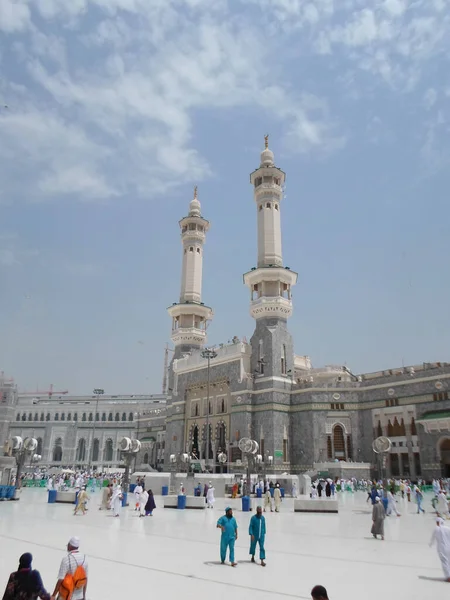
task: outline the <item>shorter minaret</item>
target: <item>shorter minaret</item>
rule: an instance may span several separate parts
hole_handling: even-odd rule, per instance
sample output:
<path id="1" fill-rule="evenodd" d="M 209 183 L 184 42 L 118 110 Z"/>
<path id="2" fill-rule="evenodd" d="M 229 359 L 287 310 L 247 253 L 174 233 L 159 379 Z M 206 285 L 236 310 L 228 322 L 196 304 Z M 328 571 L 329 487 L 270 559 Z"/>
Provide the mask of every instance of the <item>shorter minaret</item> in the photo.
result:
<path id="1" fill-rule="evenodd" d="M 188 215 L 179 221 L 183 250 L 182 272 L 180 297 L 179 301 L 168 308 L 168 312 L 172 319 L 172 333 L 171 338 L 175 346 L 185 352 L 197 347 L 198 348 L 206 343 L 206 330 L 207 322 L 212 319 L 213 313 L 212 309 L 201 302 L 202 284 L 203 248 L 206 237 L 206 233 L 209 229 L 209 222 L 201 216 L 201 207 L 197 194 L 197 187 L 194 187 L 194 199 L 190 202 Z"/>

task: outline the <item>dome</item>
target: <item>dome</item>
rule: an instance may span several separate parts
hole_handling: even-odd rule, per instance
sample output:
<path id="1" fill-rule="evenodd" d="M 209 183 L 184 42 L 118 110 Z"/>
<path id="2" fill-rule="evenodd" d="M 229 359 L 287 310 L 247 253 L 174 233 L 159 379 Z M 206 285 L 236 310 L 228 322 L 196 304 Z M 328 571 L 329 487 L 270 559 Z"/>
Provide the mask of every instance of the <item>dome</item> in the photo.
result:
<path id="1" fill-rule="evenodd" d="M 269 136 L 267 135 L 266 134 L 264 138 L 265 142 L 265 148 L 261 154 L 261 166 L 274 166 L 274 156 L 273 152 L 269 149 L 268 144 L 268 140 Z"/>
<path id="2" fill-rule="evenodd" d="M 192 201 L 190 202 L 189 207 L 189 215 L 192 216 L 201 216 L 201 205 L 198 199 L 197 194 L 197 186 L 195 186 L 194 191 L 194 197 Z"/>
<path id="3" fill-rule="evenodd" d="M 268 148 L 266 148 L 261 154 L 261 166 L 273 166 L 274 164 L 274 155 L 272 151 Z"/>
<path id="4" fill-rule="evenodd" d="M 192 216 L 200 216 L 201 214 L 201 207 L 200 203 L 197 198 L 195 198 L 190 202 L 189 207 L 189 215 Z"/>

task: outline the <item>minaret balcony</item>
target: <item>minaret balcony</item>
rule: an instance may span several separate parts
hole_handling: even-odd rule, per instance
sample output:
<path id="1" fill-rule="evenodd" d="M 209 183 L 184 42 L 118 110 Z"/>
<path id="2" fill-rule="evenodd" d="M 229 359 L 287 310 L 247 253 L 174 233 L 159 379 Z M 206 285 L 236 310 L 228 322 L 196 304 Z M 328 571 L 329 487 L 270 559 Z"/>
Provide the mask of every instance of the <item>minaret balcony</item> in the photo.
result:
<path id="1" fill-rule="evenodd" d="M 201 345 L 205 344 L 206 340 L 206 331 L 207 330 L 193 327 L 186 328 L 178 328 L 173 330 L 171 336 L 172 342 L 176 345 Z"/>
<path id="2" fill-rule="evenodd" d="M 292 314 L 293 309 L 291 300 L 280 296 L 270 297 L 264 296 L 251 301 L 250 307 L 250 314 L 254 319 L 267 318 L 278 318 L 285 319 L 289 318 Z"/>

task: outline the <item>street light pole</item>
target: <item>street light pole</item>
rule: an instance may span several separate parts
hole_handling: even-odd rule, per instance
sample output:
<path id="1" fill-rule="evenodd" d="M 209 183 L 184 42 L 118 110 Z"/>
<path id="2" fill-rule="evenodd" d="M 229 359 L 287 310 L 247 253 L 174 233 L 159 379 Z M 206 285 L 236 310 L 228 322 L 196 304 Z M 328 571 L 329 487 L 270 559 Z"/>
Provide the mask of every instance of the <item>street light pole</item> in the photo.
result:
<path id="1" fill-rule="evenodd" d="M 94 413 L 92 438 L 91 447 L 89 454 L 89 458 L 88 471 L 89 471 L 91 467 L 91 463 L 93 462 L 93 456 L 95 436 L 96 428 L 96 419 L 98 411 L 98 405 L 100 396 L 104 394 L 104 389 L 96 388 L 92 391 L 96 398 L 95 413 Z M 98 462 L 98 456 L 97 459 Z"/>
<path id="2" fill-rule="evenodd" d="M 210 451 L 209 453 L 210 439 L 210 360 L 217 357 L 217 352 L 210 348 L 205 348 L 201 354 L 202 357 L 207 359 L 207 404 L 206 427 L 206 457 L 205 466 L 208 466 Z"/>

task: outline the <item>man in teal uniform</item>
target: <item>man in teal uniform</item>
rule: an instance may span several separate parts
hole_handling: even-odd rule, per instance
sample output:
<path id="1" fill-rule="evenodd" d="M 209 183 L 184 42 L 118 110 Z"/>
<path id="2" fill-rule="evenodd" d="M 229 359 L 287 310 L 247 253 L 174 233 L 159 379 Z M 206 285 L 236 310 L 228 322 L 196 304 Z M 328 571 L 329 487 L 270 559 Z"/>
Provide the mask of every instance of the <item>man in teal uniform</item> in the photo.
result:
<path id="1" fill-rule="evenodd" d="M 255 563 L 255 555 L 257 543 L 259 543 L 261 566 L 266 566 L 265 559 L 265 548 L 264 546 L 266 530 L 266 525 L 265 518 L 262 514 L 262 507 L 258 506 L 256 510 L 256 514 L 251 518 L 249 528 L 249 534 L 251 538 L 250 548 L 251 562 Z"/>
<path id="2" fill-rule="evenodd" d="M 234 551 L 235 542 L 238 538 L 238 527 L 231 508 L 227 507 L 225 510 L 225 515 L 220 518 L 217 523 L 217 528 L 220 528 L 222 532 L 221 536 L 220 553 L 222 564 L 225 564 L 227 548 L 229 548 L 229 558 L 232 566 L 235 567 L 237 563 L 235 562 Z"/>

